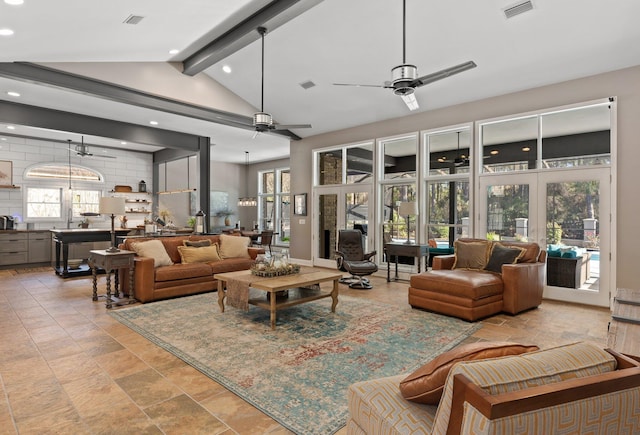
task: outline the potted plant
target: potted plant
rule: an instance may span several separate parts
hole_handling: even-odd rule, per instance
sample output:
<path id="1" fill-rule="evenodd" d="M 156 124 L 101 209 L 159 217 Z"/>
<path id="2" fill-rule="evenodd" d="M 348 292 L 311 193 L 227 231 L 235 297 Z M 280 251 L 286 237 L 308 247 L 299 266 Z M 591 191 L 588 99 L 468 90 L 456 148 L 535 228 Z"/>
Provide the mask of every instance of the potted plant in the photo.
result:
<path id="1" fill-rule="evenodd" d="M 78 223 L 78 227 L 81 228 L 85 229 L 89 227 L 90 221 L 88 217 L 83 217 L 83 219 Z"/>

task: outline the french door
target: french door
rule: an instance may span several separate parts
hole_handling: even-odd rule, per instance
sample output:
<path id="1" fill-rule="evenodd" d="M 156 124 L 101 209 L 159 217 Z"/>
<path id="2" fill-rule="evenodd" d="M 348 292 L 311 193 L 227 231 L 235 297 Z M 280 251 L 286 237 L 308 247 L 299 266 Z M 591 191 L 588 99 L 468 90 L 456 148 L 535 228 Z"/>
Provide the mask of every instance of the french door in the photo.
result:
<path id="1" fill-rule="evenodd" d="M 611 197 L 610 168 L 578 169 L 479 177 L 479 207 L 478 236 L 496 240 L 523 240 L 536 241 L 550 256 L 547 265 L 544 298 L 601 306 L 609 306 L 610 290 L 612 286 L 611 263 Z"/>
<path id="2" fill-rule="evenodd" d="M 373 228 L 369 226 L 372 208 L 370 204 L 371 196 L 371 187 L 360 185 L 349 185 L 334 187 L 320 187 L 315 189 L 314 196 L 315 213 L 312 220 L 315 230 L 313 244 L 313 262 L 316 266 L 336 268 L 335 253 L 337 246 L 339 229 L 360 229 L 364 234 L 365 252 L 372 244 L 373 236 L 372 232 Z"/>

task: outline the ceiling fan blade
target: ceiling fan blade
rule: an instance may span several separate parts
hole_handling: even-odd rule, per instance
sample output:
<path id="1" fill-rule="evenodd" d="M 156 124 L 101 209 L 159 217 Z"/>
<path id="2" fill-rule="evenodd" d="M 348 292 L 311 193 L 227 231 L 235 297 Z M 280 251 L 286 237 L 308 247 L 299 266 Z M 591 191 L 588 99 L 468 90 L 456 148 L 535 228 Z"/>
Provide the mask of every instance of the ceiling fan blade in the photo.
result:
<path id="1" fill-rule="evenodd" d="M 274 129 L 281 130 L 291 129 L 306 128 L 311 128 L 313 127 L 309 124 L 286 125 L 284 125 L 276 124 Z"/>
<path id="2" fill-rule="evenodd" d="M 333 85 L 338 86 L 344 86 L 363 87 L 372 87 L 383 88 L 387 86 L 383 85 L 378 85 L 362 84 L 358 84 L 340 83 L 333 83 Z"/>
<path id="3" fill-rule="evenodd" d="M 407 106 L 411 111 L 416 110 L 420 107 L 413 93 L 410 94 L 402 95 L 401 96 L 402 100 L 404 101 Z"/>
<path id="4" fill-rule="evenodd" d="M 416 79 L 409 85 L 412 87 L 419 87 L 448 77 L 468 70 L 476 67 L 477 66 L 474 61 L 470 61 L 448 68 L 438 71 L 434 73 L 423 76 Z"/>

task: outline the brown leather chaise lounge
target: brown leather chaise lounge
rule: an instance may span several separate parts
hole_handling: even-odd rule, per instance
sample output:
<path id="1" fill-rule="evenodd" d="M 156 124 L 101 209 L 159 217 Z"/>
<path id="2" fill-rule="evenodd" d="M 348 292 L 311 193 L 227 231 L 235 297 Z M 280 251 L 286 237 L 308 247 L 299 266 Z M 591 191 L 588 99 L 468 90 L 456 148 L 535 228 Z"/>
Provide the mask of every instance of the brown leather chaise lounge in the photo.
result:
<path id="1" fill-rule="evenodd" d="M 412 307 L 461 318 L 465 320 L 472 321 L 502 312 L 514 314 L 539 306 L 542 299 L 546 253 L 535 243 L 508 241 L 494 242 L 481 239 L 459 239 L 454 243 L 456 254 L 434 257 L 432 271 L 411 276 L 408 295 L 409 303 Z"/>

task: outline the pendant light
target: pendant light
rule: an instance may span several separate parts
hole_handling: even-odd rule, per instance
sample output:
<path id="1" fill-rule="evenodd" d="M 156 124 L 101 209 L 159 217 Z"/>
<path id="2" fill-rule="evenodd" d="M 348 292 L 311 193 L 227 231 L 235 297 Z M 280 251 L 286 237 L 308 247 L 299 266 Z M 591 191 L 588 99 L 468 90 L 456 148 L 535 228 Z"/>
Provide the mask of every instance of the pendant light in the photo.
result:
<path id="1" fill-rule="evenodd" d="M 257 199 L 254 197 L 248 197 L 248 170 L 250 161 L 249 160 L 249 152 L 245 150 L 245 174 L 246 178 L 245 183 L 245 196 L 238 199 L 238 207 L 253 207 L 257 206 Z"/>

